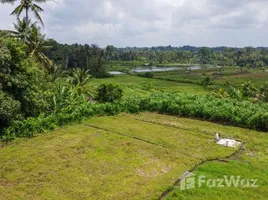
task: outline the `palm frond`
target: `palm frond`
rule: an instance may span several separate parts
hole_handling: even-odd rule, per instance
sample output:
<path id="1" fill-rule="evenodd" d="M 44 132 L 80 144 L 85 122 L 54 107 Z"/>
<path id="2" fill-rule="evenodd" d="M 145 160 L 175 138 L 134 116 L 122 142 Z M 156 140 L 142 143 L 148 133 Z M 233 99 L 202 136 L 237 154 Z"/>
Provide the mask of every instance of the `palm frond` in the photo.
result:
<path id="1" fill-rule="evenodd" d="M 44 27 L 44 23 L 41 17 L 38 12 L 40 12 L 44 10 L 39 7 L 36 7 L 34 3 L 33 5 L 30 6 L 32 7 L 30 7 L 34 14 L 37 19 L 39 20 L 43 27 Z"/>
<path id="2" fill-rule="evenodd" d="M 20 5 L 14 9 L 14 11 L 9 15 L 13 15 L 20 16 L 24 8 L 22 4 Z"/>

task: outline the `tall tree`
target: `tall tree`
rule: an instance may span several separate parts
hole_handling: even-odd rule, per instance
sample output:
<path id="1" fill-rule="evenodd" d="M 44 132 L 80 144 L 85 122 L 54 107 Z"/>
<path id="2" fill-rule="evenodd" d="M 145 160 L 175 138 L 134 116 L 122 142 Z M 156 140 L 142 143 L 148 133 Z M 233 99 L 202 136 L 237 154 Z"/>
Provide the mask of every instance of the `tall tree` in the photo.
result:
<path id="1" fill-rule="evenodd" d="M 37 3 L 44 3 L 52 0 L 21 0 L 20 3 L 11 14 L 12 15 L 16 15 L 18 19 L 19 18 L 24 10 L 25 10 L 25 20 L 27 25 L 29 22 L 29 10 L 31 10 L 37 19 L 41 22 L 42 26 L 44 26 L 43 20 L 42 19 L 39 14 L 39 13 L 44 11 L 41 7 L 36 4 Z M 17 0 L 0 0 L 1 3 L 8 3 L 15 4 L 13 3 L 19 0 Z M 29 29 L 29 27 L 30 26 L 26 27 L 25 32 L 24 43 L 26 43 L 27 36 Z"/>
<path id="2" fill-rule="evenodd" d="M 36 18 L 40 21 L 42 25 L 44 25 L 43 21 L 39 13 L 44 11 L 40 6 L 35 3 L 44 3 L 52 0 L 20 0 L 20 3 L 14 10 L 11 14 L 11 15 L 15 15 L 18 17 L 20 17 L 23 11 L 25 11 L 26 22 L 27 21 L 29 20 L 29 11 L 32 11 Z M 19 0 L 0 0 L 1 3 L 7 3 L 14 4 L 14 3 Z"/>

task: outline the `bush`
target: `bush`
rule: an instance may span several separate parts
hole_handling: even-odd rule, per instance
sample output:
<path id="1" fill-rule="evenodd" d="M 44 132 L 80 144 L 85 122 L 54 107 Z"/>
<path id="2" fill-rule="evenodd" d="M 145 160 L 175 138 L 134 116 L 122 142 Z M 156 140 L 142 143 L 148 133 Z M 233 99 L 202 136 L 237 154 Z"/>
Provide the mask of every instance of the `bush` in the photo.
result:
<path id="1" fill-rule="evenodd" d="M 260 92 L 261 98 L 264 102 L 268 102 L 268 82 L 266 82 L 264 86 L 261 87 Z"/>
<path id="2" fill-rule="evenodd" d="M 209 76 L 205 76 L 202 81 L 201 83 L 205 88 L 209 88 L 207 87 L 211 85 L 214 83 L 213 78 Z"/>
<path id="3" fill-rule="evenodd" d="M 13 99 L 20 102 L 21 106 L 20 113 L 26 117 L 34 117 L 38 116 L 42 113 L 50 110 L 51 106 L 52 92 L 52 86 L 49 81 L 44 71 L 38 68 L 38 65 L 33 58 L 26 54 L 28 50 L 26 45 L 19 41 L 10 38 L 6 39 L 0 38 L 0 80 L 2 87 L 2 91 Z"/>
<path id="4" fill-rule="evenodd" d="M 139 73 L 138 76 L 148 78 L 153 78 L 154 76 L 152 72 L 147 72 L 145 73 Z"/>
<path id="5" fill-rule="evenodd" d="M 103 84 L 99 86 L 97 92 L 97 100 L 101 101 L 102 102 L 113 102 L 117 101 L 121 99 L 123 95 L 123 91 L 118 85 L 108 84 Z"/>
<path id="6" fill-rule="evenodd" d="M 13 99 L 8 95 L 4 93 L 0 90 L 0 134 L 1 136 L 1 131 L 6 127 L 10 125 L 12 121 L 13 121 L 20 118 L 22 116 L 18 113 L 20 113 L 20 102 L 17 101 Z"/>
<path id="7" fill-rule="evenodd" d="M 255 97 L 257 92 L 257 88 L 256 87 L 251 81 L 248 81 L 246 82 L 241 85 L 241 89 L 244 97 Z"/>

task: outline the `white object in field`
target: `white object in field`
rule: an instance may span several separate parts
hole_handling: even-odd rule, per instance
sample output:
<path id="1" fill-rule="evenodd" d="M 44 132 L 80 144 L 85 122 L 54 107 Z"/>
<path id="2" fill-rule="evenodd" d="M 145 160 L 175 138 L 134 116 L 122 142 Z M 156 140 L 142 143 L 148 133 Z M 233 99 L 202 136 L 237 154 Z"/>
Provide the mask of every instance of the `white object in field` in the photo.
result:
<path id="1" fill-rule="evenodd" d="M 217 143 L 220 139 L 218 132 L 215 136 L 215 140 Z"/>
<path id="2" fill-rule="evenodd" d="M 222 145 L 227 147 L 231 147 L 236 148 L 240 146 L 241 142 L 234 140 L 222 138 L 223 139 L 220 139 L 217 143 L 217 144 Z"/>

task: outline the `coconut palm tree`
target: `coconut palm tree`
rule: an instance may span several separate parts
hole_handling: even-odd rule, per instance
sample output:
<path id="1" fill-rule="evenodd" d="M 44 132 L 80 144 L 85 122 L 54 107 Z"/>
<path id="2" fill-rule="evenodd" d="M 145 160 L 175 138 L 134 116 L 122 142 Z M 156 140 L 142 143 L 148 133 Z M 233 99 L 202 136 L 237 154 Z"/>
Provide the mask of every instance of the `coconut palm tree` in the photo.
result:
<path id="1" fill-rule="evenodd" d="M 30 51 L 30 55 L 35 58 L 40 63 L 49 71 L 53 65 L 52 61 L 42 52 L 46 49 L 52 48 L 50 46 L 46 46 L 45 43 L 45 35 L 42 34 L 40 30 L 40 27 L 37 27 L 36 24 L 32 24 L 30 28 L 29 39 L 27 39 L 27 44 Z"/>
<path id="2" fill-rule="evenodd" d="M 17 23 L 13 23 L 14 25 L 14 29 L 16 30 L 12 31 L 8 31 L 9 34 L 10 32 L 11 37 L 14 37 L 25 42 L 25 43 L 29 43 L 30 42 L 26 40 L 30 38 L 29 37 L 30 32 L 31 31 L 27 30 L 32 25 L 31 20 L 28 20 L 27 22 L 26 18 L 21 19 L 17 18 Z M 36 23 L 37 22 L 33 23 L 36 24 Z"/>
<path id="3" fill-rule="evenodd" d="M 76 90 L 78 93 L 86 95 L 87 98 L 89 99 L 94 97 L 94 96 L 91 92 L 89 88 L 88 88 L 86 84 L 89 82 L 92 77 L 89 73 L 89 70 L 85 70 L 80 68 L 76 68 L 72 69 L 71 73 L 67 80 L 71 85 L 71 87 L 76 88 Z"/>
<path id="4" fill-rule="evenodd" d="M 11 14 L 11 15 L 15 15 L 18 17 L 20 17 L 23 11 L 25 11 L 25 17 L 27 22 L 29 19 L 29 11 L 32 11 L 36 18 L 40 21 L 42 25 L 44 25 L 43 21 L 39 14 L 39 13 L 44 11 L 40 6 L 35 3 L 44 3 L 52 0 L 20 0 L 20 3 L 14 10 Z M 0 0 L 1 3 L 9 3 L 13 4 L 19 0 Z"/>
<path id="5" fill-rule="evenodd" d="M 82 87 L 86 85 L 89 81 L 92 76 L 89 74 L 89 70 L 84 70 L 80 68 L 76 68 L 72 70 L 69 79 L 68 79 L 71 84 L 76 85 L 80 85 Z"/>
<path id="6" fill-rule="evenodd" d="M 19 18 L 24 10 L 25 10 L 25 20 L 27 25 L 29 22 L 29 11 L 32 11 L 36 18 L 41 22 L 42 26 L 44 26 L 43 20 L 42 19 L 39 14 L 39 13 L 44 11 L 41 7 L 36 4 L 37 3 L 44 3 L 52 0 L 21 0 L 20 3 L 11 14 L 12 15 L 16 15 L 18 19 Z M 18 0 L 0 0 L 1 3 L 9 3 L 13 4 Z M 27 35 L 29 30 L 27 29 L 30 27 L 26 27 L 25 32 L 24 43 L 26 43 L 26 35 Z"/>

